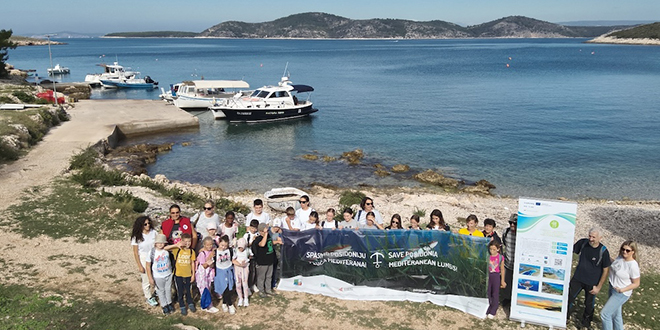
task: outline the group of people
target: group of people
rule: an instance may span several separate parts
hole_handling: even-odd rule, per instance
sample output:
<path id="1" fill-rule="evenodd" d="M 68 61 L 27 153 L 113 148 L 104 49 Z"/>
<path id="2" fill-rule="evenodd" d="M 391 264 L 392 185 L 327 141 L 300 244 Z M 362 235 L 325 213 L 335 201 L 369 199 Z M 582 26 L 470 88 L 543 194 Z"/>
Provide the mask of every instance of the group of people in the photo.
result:
<path id="1" fill-rule="evenodd" d="M 243 237 L 237 237 L 238 227 L 233 211 L 227 212 L 223 220 L 215 213 L 213 201 L 206 201 L 203 210 L 191 219 L 181 216 L 179 205 L 170 206 L 170 217 L 162 223 L 159 233 L 153 226 L 152 220 L 144 215 L 134 223 L 131 242 L 142 281 L 143 292 L 148 304 L 157 306 L 159 301 L 165 315 L 174 311 L 171 294 L 172 282 L 176 284 L 177 297 L 182 316 L 197 310 L 191 296 L 191 283 L 195 282 L 200 293 L 202 310 L 213 313 L 220 311 L 212 305 L 211 295 L 215 294 L 221 302 L 222 311 L 234 314 L 233 296 L 238 295 L 237 306 L 249 307 L 249 298 L 256 293 L 261 296 L 273 295 L 279 279 L 279 262 L 282 243 L 282 229 L 297 231 L 315 229 L 337 229 L 354 230 L 375 229 L 388 230 L 405 229 L 400 214 L 392 215 L 389 225 L 385 226 L 382 215 L 375 209 L 373 199 L 366 197 L 362 199 L 359 210 L 355 213 L 350 207 L 343 210 L 342 221 L 335 220 L 336 212 L 333 208 L 327 209 L 324 221 L 311 206 L 309 195 L 299 198 L 300 209 L 289 207 L 282 218 L 271 219 L 260 198 L 253 201 L 253 211 L 246 216 L 247 231 Z M 589 327 L 594 315 L 595 297 L 609 278 L 609 299 L 600 313 L 604 329 L 623 329 L 621 307 L 640 283 L 640 273 L 637 261 L 637 244 L 631 241 L 623 242 L 617 259 L 611 258 L 607 248 L 600 243 L 602 233 L 597 229 L 590 229 L 588 238 L 578 240 L 572 250 L 579 255 L 579 261 L 569 288 L 569 314 L 579 293 L 585 290 L 585 310 L 581 321 L 583 326 Z M 466 217 L 466 226 L 458 230 L 459 234 L 490 238 L 488 268 L 488 318 L 494 318 L 501 300 L 505 306 L 510 305 L 515 259 L 517 214 L 512 214 L 501 238 L 497 233 L 495 220 L 488 218 L 483 221 L 483 230 L 477 229 L 480 220 L 472 214 Z M 419 216 L 412 215 L 407 229 L 452 231 L 439 209 L 433 209 L 427 226 L 422 226 Z"/>
<path id="2" fill-rule="evenodd" d="M 223 311 L 230 314 L 236 314 L 236 307 L 248 307 L 250 298 L 254 293 L 262 297 L 274 294 L 278 279 L 277 267 L 282 240 L 280 236 L 281 230 L 277 226 L 269 227 L 269 216 L 263 211 L 263 202 L 256 200 L 253 212 L 248 215 L 250 225 L 243 237 L 238 237 L 238 225 L 235 221 L 235 214 L 231 211 L 226 213 L 223 220 L 213 211 L 215 207 L 212 201 L 207 201 L 204 206 L 204 211 L 197 214 L 193 219 L 181 216 L 181 209 L 177 204 L 170 207 L 170 217 L 161 224 L 160 230 L 156 230 L 152 220 L 145 216 L 138 217 L 134 223 L 131 238 L 134 256 L 141 276 L 143 293 L 148 304 L 152 306 L 160 305 L 164 314 L 169 314 L 175 311 L 172 295 L 173 282 L 176 290 L 178 305 L 182 316 L 198 310 L 192 297 L 192 284 L 195 283 L 200 295 L 200 306 L 202 310 L 211 313 L 216 313 L 221 310 L 213 306 L 213 295 L 219 300 Z M 234 295 L 239 295 L 234 307 Z"/>

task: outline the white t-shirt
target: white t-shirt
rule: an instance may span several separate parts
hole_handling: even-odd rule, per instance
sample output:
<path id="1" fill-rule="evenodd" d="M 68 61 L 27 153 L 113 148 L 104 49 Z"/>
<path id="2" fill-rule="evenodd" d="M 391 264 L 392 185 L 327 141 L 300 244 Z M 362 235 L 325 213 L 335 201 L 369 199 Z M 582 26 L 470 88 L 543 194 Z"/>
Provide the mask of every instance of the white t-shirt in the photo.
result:
<path id="1" fill-rule="evenodd" d="M 172 274 L 171 260 L 170 262 L 169 252 L 163 249 L 158 250 L 154 248 L 153 253 L 154 253 L 153 258 L 155 260 L 151 260 L 151 254 L 148 255 L 146 261 L 152 263 L 152 274 L 154 278 L 166 278 Z"/>
<path id="2" fill-rule="evenodd" d="M 218 227 L 220 226 L 219 216 L 218 215 L 214 213 L 210 218 L 206 216 L 205 212 L 202 212 L 197 219 L 197 222 L 195 226 L 196 231 L 202 235 L 202 238 L 209 236 L 208 229 L 208 224 L 213 223 Z M 191 221 L 193 220 L 195 219 L 191 219 Z"/>
<path id="3" fill-rule="evenodd" d="M 143 241 L 139 243 L 136 242 L 135 238 L 131 238 L 131 245 L 133 246 L 138 245 L 138 253 L 141 258 L 150 254 L 151 251 L 154 247 L 155 238 L 157 233 L 156 231 L 152 229 L 146 234 L 143 233 Z"/>
<path id="4" fill-rule="evenodd" d="M 612 263 L 610 267 L 609 278 L 610 284 L 617 288 L 623 288 L 631 284 L 632 284 L 632 279 L 640 278 L 640 271 L 639 266 L 636 260 L 626 261 L 623 257 L 619 256 Z M 629 290 L 622 293 L 627 296 L 631 296 L 633 290 Z"/>
<path id="5" fill-rule="evenodd" d="M 231 253 L 230 249 L 229 248 L 227 249 L 222 251 L 219 249 L 216 250 L 216 268 L 219 269 L 226 269 L 232 266 Z"/>
<path id="6" fill-rule="evenodd" d="M 366 220 L 366 216 L 368 212 L 363 210 L 358 210 L 356 214 L 354 219 L 358 222 L 358 224 L 362 226 L 366 225 L 367 221 Z M 372 212 L 374 213 L 375 217 L 375 222 L 382 225 L 383 224 L 383 220 L 381 215 L 378 211 L 374 209 Z"/>
<path id="7" fill-rule="evenodd" d="M 236 240 L 236 235 L 238 231 L 238 227 L 235 222 L 232 227 L 226 227 L 225 223 L 222 223 L 219 228 L 219 231 L 221 235 L 227 235 L 229 239 L 230 243 L 230 247 L 233 247 Z"/>
<path id="8" fill-rule="evenodd" d="M 309 219 L 309 217 L 312 211 L 314 211 L 314 209 L 310 207 L 306 210 L 300 209 L 296 210 L 296 217 L 301 225 L 301 228 L 299 229 L 303 230 L 302 227 Z"/>
<path id="9" fill-rule="evenodd" d="M 261 223 L 270 224 L 271 220 L 271 219 L 268 213 L 264 212 L 257 216 L 254 212 L 250 212 L 246 217 L 246 225 L 250 225 L 251 220 L 256 219 Z"/>
<path id="10" fill-rule="evenodd" d="M 308 221 L 306 221 L 301 225 L 300 230 L 302 231 L 316 228 L 316 224 L 315 223 L 311 223 Z"/>
<path id="11" fill-rule="evenodd" d="M 243 238 L 246 240 L 248 249 L 251 247 L 256 237 L 260 236 L 260 234 L 258 232 L 252 233 L 248 230 L 244 235 Z"/>
<path id="12" fill-rule="evenodd" d="M 322 228 L 327 229 L 334 229 L 339 228 L 335 226 L 335 221 L 333 220 L 327 221 L 329 220 L 323 220 L 322 223 L 323 224 Z"/>
<path id="13" fill-rule="evenodd" d="M 291 228 L 289 228 L 287 221 L 287 216 L 285 216 L 281 218 L 282 228 L 290 230 L 296 229 L 300 229 L 300 222 L 298 218 L 294 216 L 294 219 L 290 220 L 291 222 Z"/>
<path id="14" fill-rule="evenodd" d="M 234 251 L 234 259 L 235 259 L 240 262 L 246 262 L 246 265 L 250 264 L 249 263 L 250 249 L 248 249 L 247 247 L 241 252 L 237 247 Z"/>

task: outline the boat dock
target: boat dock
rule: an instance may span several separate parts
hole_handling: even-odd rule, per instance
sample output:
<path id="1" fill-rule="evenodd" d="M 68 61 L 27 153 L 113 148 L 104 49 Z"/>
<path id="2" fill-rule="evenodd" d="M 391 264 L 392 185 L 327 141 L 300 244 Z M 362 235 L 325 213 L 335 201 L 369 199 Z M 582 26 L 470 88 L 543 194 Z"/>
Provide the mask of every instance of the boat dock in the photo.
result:
<path id="1" fill-rule="evenodd" d="M 160 100 L 82 100 L 74 104 L 75 108 L 68 110 L 72 118 L 71 122 L 76 122 L 76 130 L 84 130 L 89 137 L 88 142 L 93 143 L 106 138 L 111 146 L 115 146 L 121 138 L 167 132 L 174 132 L 179 129 L 200 127 L 198 118 L 185 111 L 179 109 Z"/>

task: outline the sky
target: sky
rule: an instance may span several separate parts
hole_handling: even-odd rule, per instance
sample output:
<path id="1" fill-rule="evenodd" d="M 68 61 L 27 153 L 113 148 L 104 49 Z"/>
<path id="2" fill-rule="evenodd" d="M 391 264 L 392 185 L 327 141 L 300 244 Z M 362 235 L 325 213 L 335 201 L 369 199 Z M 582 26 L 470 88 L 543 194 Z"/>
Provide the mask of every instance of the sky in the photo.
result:
<path id="1" fill-rule="evenodd" d="M 263 22 L 303 12 L 323 12 L 354 19 L 389 18 L 420 21 L 441 20 L 463 25 L 474 25 L 513 15 L 519 15 L 552 22 L 615 20 L 660 21 L 660 0 L 502 0 L 381 0 L 377 1 L 351 0 L 258 0 L 244 1 L 198 0 L 179 1 L 165 0 L 120 0 L 106 1 L 84 0 L 65 0 L 50 2 L 43 0 L 6 1 L 2 6 L 0 29 L 12 29 L 16 35 L 51 33 L 62 31 L 103 34 L 113 32 L 152 31 L 168 30 L 198 32 L 225 21 Z"/>

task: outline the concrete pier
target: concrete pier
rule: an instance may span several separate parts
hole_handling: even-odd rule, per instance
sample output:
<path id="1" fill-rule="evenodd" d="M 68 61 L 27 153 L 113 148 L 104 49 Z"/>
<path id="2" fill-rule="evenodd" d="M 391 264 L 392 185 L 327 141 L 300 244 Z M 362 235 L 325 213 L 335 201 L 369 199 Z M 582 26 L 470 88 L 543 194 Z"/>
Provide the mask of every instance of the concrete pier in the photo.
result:
<path id="1" fill-rule="evenodd" d="M 71 120 L 52 128 L 42 141 L 32 148 L 28 154 L 14 162 L 0 166 L 0 184 L 4 192 L 0 196 L 0 203 L 8 205 L 16 201 L 13 196 L 19 196 L 22 191 L 29 187 L 48 183 L 55 176 L 67 167 L 71 156 L 79 152 L 85 148 L 105 139 L 113 147 L 122 136 L 130 136 L 159 133 L 185 128 L 193 128 L 199 126 L 198 118 L 188 113 L 162 101 L 148 100 L 84 100 L 75 104 L 74 108 L 67 110 L 71 116 Z"/>

